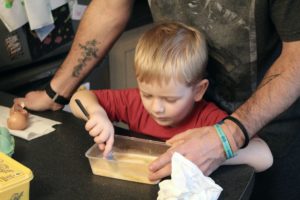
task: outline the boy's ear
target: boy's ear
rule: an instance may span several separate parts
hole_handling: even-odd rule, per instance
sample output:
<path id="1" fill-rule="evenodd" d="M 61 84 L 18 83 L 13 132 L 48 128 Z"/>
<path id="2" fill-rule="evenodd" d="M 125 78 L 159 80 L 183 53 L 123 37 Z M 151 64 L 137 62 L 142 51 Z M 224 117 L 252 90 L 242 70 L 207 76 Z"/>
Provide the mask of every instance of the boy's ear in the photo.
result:
<path id="1" fill-rule="evenodd" d="M 201 101 L 208 87 L 209 83 L 208 79 L 204 79 L 202 80 L 197 84 L 196 85 L 194 89 L 194 99 L 197 103 L 197 101 Z"/>

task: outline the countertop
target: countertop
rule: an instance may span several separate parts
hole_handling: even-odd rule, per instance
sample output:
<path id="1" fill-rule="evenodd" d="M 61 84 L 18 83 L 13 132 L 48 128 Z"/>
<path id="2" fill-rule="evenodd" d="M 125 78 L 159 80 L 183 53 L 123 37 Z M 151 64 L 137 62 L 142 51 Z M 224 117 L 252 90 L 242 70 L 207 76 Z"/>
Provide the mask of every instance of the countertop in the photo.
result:
<path id="1" fill-rule="evenodd" d="M 15 137 L 16 144 L 15 151 L 13 158 L 31 169 L 34 175 L 33 179 L 30 183 L 30 200 L 87 200 L 98 199 L 105 200 L 133 200 L 135 199 L 152 200 L 157 198 L 158 185 L 150 185 L 125 181 L 93 175 L 88 160 L 85 156 L 85 152 L 93 145 L 93 140 L 84 129 L 84 121 L 75 118 L 72 114 L 62 111 L 32 112 L 30 113 L 53 119 L 62 122 L 62 124 L 55 126 L 56 131 L 31 141 L 27 141 Z M 222 166 L 211 175 L 212 179 L 223 188 L 223 190 L 219 199 L 232 200 L 249 199 L 253 187 L 254 179 L 254 170 L 250 167 L 243 164 L 238 166 Z M 11 107 L 14 96 L 0 92 L 0 105 Z M 116 133 L 121 134 L 131 134 L 126 129 L 116 128 Z"/>

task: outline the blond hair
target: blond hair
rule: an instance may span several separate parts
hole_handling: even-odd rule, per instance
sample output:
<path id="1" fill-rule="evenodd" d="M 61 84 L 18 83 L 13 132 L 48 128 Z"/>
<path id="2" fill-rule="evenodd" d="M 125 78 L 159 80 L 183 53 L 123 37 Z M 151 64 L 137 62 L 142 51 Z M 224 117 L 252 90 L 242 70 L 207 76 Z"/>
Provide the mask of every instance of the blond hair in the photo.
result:
<path id="1" fill-rule="evenodd" d="M 174 79 L 189 86 L 196 84 L 203 79 L 207 60 L 207 50 L 204 36 L 196 29 L 180 23 L 174 22 L 167 23 L 163 23 L 156 25 L 142 35 L 139 40 L 135 52 L 135 70 L 136 76 L 139 81 L 148 83 L 151 81 L 156 81 L 161 84 L 163 80 L 167 83 L 172 79 Z"/>

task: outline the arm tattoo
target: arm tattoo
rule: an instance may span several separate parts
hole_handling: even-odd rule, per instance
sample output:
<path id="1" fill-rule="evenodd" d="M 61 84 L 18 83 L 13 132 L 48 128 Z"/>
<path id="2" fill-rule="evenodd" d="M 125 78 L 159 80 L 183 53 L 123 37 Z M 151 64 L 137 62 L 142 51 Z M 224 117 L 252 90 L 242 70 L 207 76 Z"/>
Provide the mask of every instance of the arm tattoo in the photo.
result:
<path id="1" fill-rule="evenodd" d="M 97 53 L 99 49 L 97 47 L 98 42 L 94 39 L 95 40 L 87 41 L 84 45 L 80 44 L 79 45 L 80 49 L 82 49 L 82 54 L 81 52 L 82 57 L 78 59 L 78 64 L 74 67 L 73 74 L 72 72 L 73 77 L 79 77 L 80 75 L 81 70 L 86 66 L 87 61 L 89 61 L 93 59 L 93 58 L 97 59 Z"/>
<path id="2" fill-rule="evenodd" d="M 279 74 L 275 74 L 268 77 L 265 77 L 265 81 L 261 83 L 257 89 L 258 90 L 259 90 L 268 84 L 273 80 L 279 76 L 281 75 Z"/>
<path id="3" fill-rule="evenodd" d="M 263 88 L 264 87 L 269 84 L 275 79 L 281 75 L 279 74 L 272 74 L 274 75 L 266 76 L 258 87 L 256 91 L 253 95 L 254 99 L 252 102 L 257 105 L 257 101 L 261 101 L 259 100 L 255 100 L 256 96 L 256 92 Z M 272 98 L 268 95 L 270 94 L 264 94 L 267 95 L 270 100 Z M 249 106 L 249 110 L 246 111 L 250 112 L 250 108 L 251 109 Z"/>
<path id="4" fill-rule="evenodd" d="M 253 99 L 252 98 L 252 103 L 258 106 L 259 104 L 257 103 L 261 100 L 256 99 L 256 92 L 258 91 L 267 85 L 282 74 L 279 73 L 277 74 L 275 74 L 268 76 L 265 77 L 263 82 L 261 82 L 261 83 L 254 94 L 252 95 Z M 240 110 L 237 112 L 239 116 L 240 116 L 244 119 L 248 118 L 249 114 L 253 108 L 252 106 L 245 106 L 244 105 L 243 110 Z M 269 98 L 270 100 L 271 98 L 268 94 Z"/>

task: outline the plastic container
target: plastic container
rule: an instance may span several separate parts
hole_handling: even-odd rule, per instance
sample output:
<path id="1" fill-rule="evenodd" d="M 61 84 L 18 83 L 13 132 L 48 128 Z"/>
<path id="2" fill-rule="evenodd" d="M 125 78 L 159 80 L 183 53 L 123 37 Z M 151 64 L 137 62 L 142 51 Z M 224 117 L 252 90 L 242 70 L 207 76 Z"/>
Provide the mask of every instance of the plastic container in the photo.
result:
<path id="1" fill-rule="evenodd" d="M 162 142 L 152 141 L 154 140 L 148 140 L 131 137 L 115 135 L 114 145 L 112 152 L 112 157 L 108 159 L 104 158 L 101 152 L 96 144 L 91 147 L 85 154 L 89 160 L 93 174 L 108 177 L 124 180 L 148 184 L 155 184 L 159 181 L 153 182 L 149 181 L 148 178 L 149 173 L 148 169 L 148 165 L 155 159 L 169 148 L 169 146 Z"/>
<path id="2" fill-rule="evenodd" d="M 30 169 L 24 166 L 18 162 L 1 152 L 0 153 L 0 199 L 3 200 L 16 200 L 14 199 L 23 200 L 29 200 L 29 194 L 30 182 L 33 178 L 33 175 Z"/>
<path id="3" fill-rule="evenodd" d="M 2 152 L 6 154 L 7 155 L 12 156 L 13 152 L 14 154 L 15 142 L 14 137 L 9 133 L 8 129 L 4 127 L 0 127 L 0 152 Z"/>

